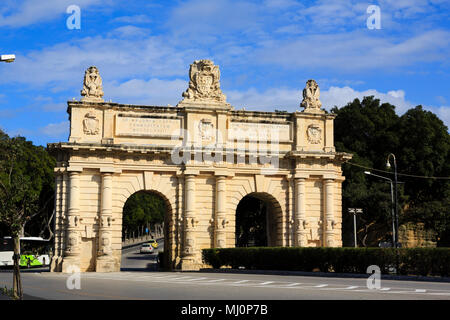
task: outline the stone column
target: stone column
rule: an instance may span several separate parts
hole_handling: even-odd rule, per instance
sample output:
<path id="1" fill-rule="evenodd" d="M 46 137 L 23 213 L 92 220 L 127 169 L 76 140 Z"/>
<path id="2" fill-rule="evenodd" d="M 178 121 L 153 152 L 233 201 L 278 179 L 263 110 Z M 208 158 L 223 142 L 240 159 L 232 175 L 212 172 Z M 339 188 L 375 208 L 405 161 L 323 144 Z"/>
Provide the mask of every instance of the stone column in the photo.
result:
<path id="1" fill-rule="evenodd" d="M 119 271 L 114 269 L 114 259 L 112 253 L 112 219 L 112 172 L 103 172 L 102 175 L 101 200 L 101 207 L 99 221 L 99 245 L 97 255 L 96 272 L 106 272 Z"/>
<path id="2" fill-rule="evenodd" d="M 66 221 L 67 225 L 67 232 L 66 245 L 64 253 L 65 256 L 63 260 L 62 272 L 71 272 L 78 271 L 80 266 L 80 235 L 79 230 L 80 220 L 79 197 L 80 190 L 79 189 L 79 181 L 80 171 L 71 171 L 69 174 L 69 182 L 70 186 L 69 195 L 69 207 Z"/>
<path id="3" fill-rule="evenodd" d="M 55 183 L 55 209 L 54 224 L 55 228 L 54 233 L 54 255 L 52 258 L 50 265 L 50 271 L 54 272 L 59 271 L 58 268 L 61 261 L 61 239 L 60 239 L 62 231 L 60 225 L 61 209 L 62 187 L 63 175 L 59 170 L 56 174 Z"/>
<path id="4" fill-rule="evenodd" d="M 195 269 L 194 263 L 196 250 L 195 245 L 195 227 L 198 221 L 196 220 L 195 213 L 195 175 L 189 174 L 185 176 L 185 199 L 184 226 L 184 249 L 181 266 L 182 270 L 186 270 Z"/>
<path id="5" fill-rule="evenodd" d="M 335 247 L 334 234 L 334 227 L 335 223 L 334 218 L 334 202 L 333 200 L 334 194 L 333 190 L 334 186 L 334 179 L 324 179 L 325 193 L 325 206 L 326 210 L 325 215 L 324 231 L 325 235 L 324 239 L 325 241 L 325 246 L 330 247 Z"/>
<path id="6" fill-rule="evenodd" d="M 226 219 L 226 176 L 216 176 L 216 203 L 215 226 L 215 247 L 220 248 L 226 248 L 226 225 L 229 223 Z"/>
<path id="7" fill-rule="evenodd" d="M 296 204 L 295 208 L 296 208 L 294 220 L 295 230 L 295 246 L 306 246 L 307 244 L 306 233 L 307 235 L 306 226 L 307 223 L 306 218 L 306 205 L 305 207 L 306 198 L 305 189 L 306 179 L 302 178 L 296 178 L 295 180 Z"/>

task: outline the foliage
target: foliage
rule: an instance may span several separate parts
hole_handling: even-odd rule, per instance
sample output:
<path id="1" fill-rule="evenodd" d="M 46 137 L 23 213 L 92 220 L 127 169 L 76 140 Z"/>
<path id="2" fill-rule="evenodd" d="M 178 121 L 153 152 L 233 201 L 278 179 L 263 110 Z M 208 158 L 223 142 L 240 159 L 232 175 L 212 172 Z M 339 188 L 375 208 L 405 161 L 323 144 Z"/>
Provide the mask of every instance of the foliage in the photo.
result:
<path id="1" fill-rule="evenodd" d="M 53 179 L 53 173 L 54 161 L 46 152 L 43 148 L 34 146 L 33 144 L 22 137 L 17 137 L 11 138 L 0 130 L 0 224 L 2 224 L 3 232 L 11 236 L 14 240 L 14 249 L 13 294 L 15 298 L 22 299 L 22 289 L 19 266 L 20 243 L 19 238 L 24 232 L 25 224 L 33 217 L 45 210 L 40 210 L 40 205 L 45 202 L 44 209 L 49 200 L 44 200 L 50 191 Z"/>
<path id="2" fill-rule="evenodd" d="M 17 235 L 22 232 L 23 226 L 35 215 L 44 213 L 49 214 L 53 209 L 53 201 L 54 187 L 53 170 L 55 162 L 53 158 L 49 156 L 46 150 L 42 147 L 35 146 L 29 141 L 22 137 L 18 137 L 10 138 L 4 133 L 0 131 L 0 220 L 4 235 Z M 39 231 L 40 221 L 36 224 L 30 224 L 30 228 L 36 232 Z"/>
<path id="3" fill-rule="evenodd" d="M 123 211 L 123 232 L 131 233 L 132 231 L 138 232 L 143 227 L 148 227 L 157 223 L 162 223 L 164 220 L 164 215 L 166 211 L 166 204 L 162 197 L 155 193 L 139 192 L 132 195 L 125 203 Z"/>
<path id="4" fill-rule="evenodd" d="M 332 112 L 336 114 L 335 125 L 335 144 L 337 151 L 353 153 L 353 159 L 349 162 L 362 166 L 360 167 L 346 163 L 343 167 L 343 173 L 346 178 L 343 185 L 343 238 L 344 246 L 353 245 L 353 216 L 349 214 L 346 209 L 352 207 L 362 208 L 364 213 L 357 218 L 359 245 L 368 246 L 377 246 L 380 241 L 390 241 L 392 232 L 391 197 L 389 182 L 379 178 L 365 175 L 363 167 L 387 170 L 386 163 L 389 154 L 394 153 L 397 158 L 398 172 L 413 175 L 450 177 L 450 139 L 447 127 L 431 112 L 423 110 L 421 106 L 411 109 L 400 117 L 396 115 L 394 106 L 387 103 L 380 104 L 379 100 L 370 95 L 361 101 L 357 99 L 341 108 L 333 107 Z M 450 180 L 425 179 L 399 176 L 399 181 L 404 182 L 398 185 L 400 224 L 408 222 L 422 222 L 439 235 L 439 245 L 450 245 L 450 184 Z M 393 169 L 389 172 L 372 172 L 394 180 Z"/>
<path id="5" fill-rule="evenodd" d="M 378 265 L 383 274 L 389 274 L 397 264 L 397 258 L 399 265 L 399 273 L 404 275 L 439 276 L 450 276 L 450 248 L 402 248 L 398 249 L 390 248 L 325 248 L 319 247 L 315 248 L 303 247 L 252 247 L 248 248 L 202 249 L 203 261 L 215 268 L 223 266 L 230 266 L 235 269 L 242 266 L 247 269 L 268 270 L 283 270 L 312 272 L 312 271 L 365 274 L 369 265 Z"/>

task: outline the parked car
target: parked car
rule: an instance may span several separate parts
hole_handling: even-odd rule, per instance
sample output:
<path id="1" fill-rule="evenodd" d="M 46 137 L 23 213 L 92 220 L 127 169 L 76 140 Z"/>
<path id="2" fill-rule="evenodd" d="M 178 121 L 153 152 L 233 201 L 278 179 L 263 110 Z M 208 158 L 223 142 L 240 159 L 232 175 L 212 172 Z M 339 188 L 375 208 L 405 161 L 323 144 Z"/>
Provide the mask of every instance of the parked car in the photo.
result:
<path id="1" fill-rule="evenodd" d="M 142 244 L 142 245 L 140 249 L 140 253 L 153 253 L 154 251 L 154 250 L 153 246 L 149 243 L 146 243 Z"/>
<path id="2" fill-rule="evenodd" d="M 150 243 L 151 245 L 154 249 L 158 248 L 158 244 L 156 240 L 154 239 L 152 239 L 148 241 L 149 245 Z"/>

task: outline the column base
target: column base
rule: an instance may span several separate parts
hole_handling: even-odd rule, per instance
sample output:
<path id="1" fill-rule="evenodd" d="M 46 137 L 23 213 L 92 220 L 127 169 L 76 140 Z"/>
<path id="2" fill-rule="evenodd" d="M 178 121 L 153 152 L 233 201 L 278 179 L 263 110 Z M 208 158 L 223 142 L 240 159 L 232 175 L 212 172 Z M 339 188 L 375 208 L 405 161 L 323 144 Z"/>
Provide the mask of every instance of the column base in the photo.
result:
<path id="1" fill-rule="evenodd" d="M 62 257 L 61 268 L 61 272 L 64 273 L 69 273 L 80 272 L 80 262 L 78 257 L 64 257 L 63 259 Z"/>
<path id="2" fill-rule="evenodd" d="M 119 269 L 118 271 L 117 269 L 115 261 L 113 257 L 111 256 L 100 256 L 102 257 L 98 257 L 96 263 L 96 272 L 117 272 L 121 270 Z"/>
<path id="3" fill-rule="evenodd" d="M 62 264 L 63 258 L 60 256 L 53 256 L 50 263 L 50 272 L 61 272 L 62 270 Z"/>
<path id="4" fill-rule="evenodd" d="M 186 257 L 181 259 L 180 268 L 183 271 L 196 271 L 200 270 L 200 265 L 195 261 L 194 257 Z"/>

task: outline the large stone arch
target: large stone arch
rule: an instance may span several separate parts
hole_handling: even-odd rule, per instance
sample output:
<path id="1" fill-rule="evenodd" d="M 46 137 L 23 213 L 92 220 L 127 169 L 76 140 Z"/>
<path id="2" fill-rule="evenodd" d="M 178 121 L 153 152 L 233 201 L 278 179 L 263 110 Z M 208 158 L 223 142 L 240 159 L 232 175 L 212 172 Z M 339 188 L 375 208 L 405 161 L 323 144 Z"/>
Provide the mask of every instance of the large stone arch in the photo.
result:
<path id="1" fill-rule="evenodd" d="M 68 111 L 70 122 L 69 142 L 49 144 L 48 148 L 56 158 L 55 237 L 55 253 L 50 270 L 67 272 L 77 266 L 82 271 L 120 271 L 122 213 L 125 202 L 135 192 L 152 190 L 164 196 L 171 209 L 166 240 L 170 248 L 170 267 L 185 270 L 197 270 L 203 266 L 201 249 L 215 247 L 233 247 L 235 243 L 235 216 L 239 200 L 252 193 L 263 197 L 277 208 L 277 246 L 341 246 L 342 209 L 341 205 L 342 163 L 352 158 L 349 154 L 336 152 L 333 140 L 333 121 L 335 116 L 321 109 L 318 86 L 314 80 L 309 80 L 303 93 L 302 112 L 266 112 L 237 110 L 228 103 L 220 88 L 220 71 L 210 60 L 198 60 L 192 64 L 189 72 L 190 82 L 182 100 L 175 106 L 128 105 L 104 101 L 99 69 L 92 67 L 86 72 L 81 101 L 68 101 Z"/>
<path id="2" fill-rule="evenodd" d="M 164 200 L 166 207 L 164 219 L 165 228 L 164 232 L 165 244 L 164 251 L 167 253 L 166 258 L 170 266 L 175 264 L 175 257 L 180 250 L 180 242 L 176 236 L 179 232 L 176 225 L 178 206 L 177 198 L 178 184 L 178 176 L 169 173 L 153 172 L 148 171 L 142 172 L 138 172 L 126 171 L 116 176 L 114 181 L 116 186 L 113 193 L 113 215 L 117 218 L 120 223 L 120 231 L 122 231 L 122 227 L 123 208 L 127 200 L 133 195 L 140 192 L 145 192 L 154 193 Z M 116 232 L 114 238 L 116 246 L 115 258 L 119 265 L 121 259 L 119 247 L 122 243 L 122 232 Z"/>

